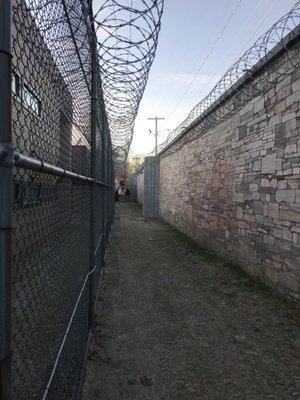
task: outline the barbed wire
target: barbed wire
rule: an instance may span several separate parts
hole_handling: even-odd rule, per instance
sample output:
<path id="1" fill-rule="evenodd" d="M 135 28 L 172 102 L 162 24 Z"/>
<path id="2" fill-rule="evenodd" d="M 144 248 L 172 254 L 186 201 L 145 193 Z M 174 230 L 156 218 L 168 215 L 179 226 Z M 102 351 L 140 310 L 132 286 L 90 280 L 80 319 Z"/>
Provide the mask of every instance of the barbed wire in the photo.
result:
<path id="1" fill-rule="evenodd" d="M 149 71 L 155 55 L 163 10 L 163 0 L 131 0 L 130 2 L 122 0 L 106 0 L 95 12 L 94 18 L 97 36 L 101 79 L 106 112 L 112 140 L 114 158 L 115 164 L 125 164 L 132 139 L 135 120 L 143 93 L 147 82 Z"/>
<path id="2" fill-rule="evenodd" d="M 292 68 L 296 68 L 300 66 L 299 58 L 294 58 L 294 52 L 286 48 L 286 54 L 287 60 L 283 67 L 278 68 L 271 73 L 262 74 L 262 78 L 258 80 L 251 75 L 258 63 L 263 59 L 270 60 L 273 56 L 276 46 L 282 42 L 287 35 L 293 33 L 298 26 L 300 21 L 300 1 L 297 1 L 290 11 L 282 17 L 249 48 L 227 71 L 224 75 L 214 87 L 211 92 L 192 109 L 185 120 L 178 125 L 168 136 L 166 141 L 162 143 L 158 146 L 158 153 L 166 148 L 182 134 L 189 131 L 192 126 L 199 120 L 200 121 L 207 111 L 223 96 L 239 81 L 244 77 L 247 77 L 247 85 L 242 85 L 239 89 L 240 94 L 238 102 L 233 98 L 228 104 L 218 108 L 214 113 L 207 115 L 207 121 L 197 130 L 196 134 L 198 135 L 205 132 L 228 117 L 246 102 L 255 96 L 266 91 L 272 83 L 289 74 Z M 152 156 L 155 154 L 155 149 L 147 155 Z M 252 84 L 249 87 L 249 78 Z M 295 31 L 295 35 L 300 34 Z"/>

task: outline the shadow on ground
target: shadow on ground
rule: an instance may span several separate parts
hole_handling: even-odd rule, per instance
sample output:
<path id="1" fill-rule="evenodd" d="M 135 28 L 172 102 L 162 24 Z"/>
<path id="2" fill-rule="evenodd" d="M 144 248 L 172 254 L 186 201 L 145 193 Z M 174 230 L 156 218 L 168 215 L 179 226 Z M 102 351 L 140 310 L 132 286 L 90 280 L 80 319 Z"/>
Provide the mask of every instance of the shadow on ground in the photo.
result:
<path id="1" fill-rule="evenodd" d="M 296 378 L 300 371 L 297 367 L 297 347 L 299 350 L 299 325 L 297 326 L 295 307 L 276 297 L 272 292 L 248 277 L 238 268 L 202 249 L 172 228 L 160 221 L 143 219 L 139 206 L 128 203 L 117 204 L 115 220 L 110 239 L 108 260 L 98 304 L 83 396 L 83 400 L 212 400 L 270 400 L 300 399 L 300 391 L 296 384 Z"/>

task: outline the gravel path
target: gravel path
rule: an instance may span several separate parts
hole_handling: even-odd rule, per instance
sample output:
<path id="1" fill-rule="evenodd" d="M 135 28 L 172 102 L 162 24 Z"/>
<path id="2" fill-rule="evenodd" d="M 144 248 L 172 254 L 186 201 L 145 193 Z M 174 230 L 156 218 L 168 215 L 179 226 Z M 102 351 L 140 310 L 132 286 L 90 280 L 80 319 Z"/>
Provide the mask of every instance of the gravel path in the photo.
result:
<path id="1" fill-rule="evenodd" d="M 299 375 L 299 325 L 296 320 L 297 312 L 295 306 L 283 301 L 263 286 L 250 279 L 237 267 L 202 249 L 171 227 L 157 220 L 144 220 L 139 207 L 133 204 L 117 204 L 115 222 L 111 233 L 108 260 L 102 284 L 101 296 L 98 303 L 95 325 L 88 363 L 83 400 L 234 400 L 300 399 L 300 387 L 296 385 L 296 379 Z"/>

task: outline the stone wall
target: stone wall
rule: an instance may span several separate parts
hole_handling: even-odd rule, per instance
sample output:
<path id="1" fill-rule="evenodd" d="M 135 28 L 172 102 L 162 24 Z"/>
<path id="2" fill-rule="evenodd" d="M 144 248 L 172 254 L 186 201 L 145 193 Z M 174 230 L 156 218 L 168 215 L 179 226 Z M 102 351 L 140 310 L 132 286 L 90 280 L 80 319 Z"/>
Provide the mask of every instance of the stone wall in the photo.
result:
<path id="1" fill-rule="evenodd" d="M 282 75 L 261 94 L 254 96 L 220 122 L 201 134 L 201 127 L 206 123 L 204 119 L 160 154 L 160 216 L 203 245 L 240 264 L 250 272 L 279 291 L 295 298 L 299 298 L 300 252 L 300 112 L 299 108 L 300 90 L 300 69 L 294 68 L 287 74 Z M 281 54 L 265 67 L 262 74 L 271 73 L 286 64 L 287 54 Z M 299 41 L 293 49 L 299 59 Z M 262 75 L 258 75 L 256 80 L 262 79 Z"/>

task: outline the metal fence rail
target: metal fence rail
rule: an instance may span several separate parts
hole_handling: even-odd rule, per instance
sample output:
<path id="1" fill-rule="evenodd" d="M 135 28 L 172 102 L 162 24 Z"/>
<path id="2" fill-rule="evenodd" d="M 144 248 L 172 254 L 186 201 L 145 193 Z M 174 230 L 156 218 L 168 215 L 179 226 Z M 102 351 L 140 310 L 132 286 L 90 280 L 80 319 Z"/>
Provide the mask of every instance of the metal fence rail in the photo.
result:
<path id="1" fill-rule="evenodd" d="M 103 101 L 91 2 L 87 0 L 4 0 L 0 4 L 0 253 L 0 400 L 79 399 L 93 312 L 105 256 L 106 243 L 113 215 L 114 178 L 111 140 Z"/>

